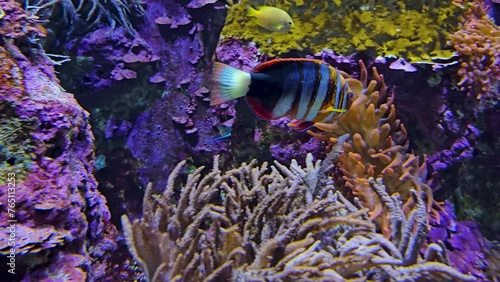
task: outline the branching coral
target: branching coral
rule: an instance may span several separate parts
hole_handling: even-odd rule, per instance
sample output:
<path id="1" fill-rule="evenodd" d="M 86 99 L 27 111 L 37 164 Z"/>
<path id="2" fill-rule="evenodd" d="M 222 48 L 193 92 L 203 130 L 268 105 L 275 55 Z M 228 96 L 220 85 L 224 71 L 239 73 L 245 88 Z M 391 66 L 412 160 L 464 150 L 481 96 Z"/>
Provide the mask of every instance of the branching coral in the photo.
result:
<path id="1" fill-rule="evenodd" d="M 308 132 L 321 140 L 335 143 L 338 136 L 348 134 L 352 137 L 350 142 L 346 142 L 343 147 L 344 153 L 337 159 L 345 181 L 345 186 L 349 188 L 353 195 L 360 198 L 362 205 L 370 210 L 371 219 L 375 220 L 385 235 L 389 236 L 391 230 L 388 210 L 384 209 L 380 198 L 369 183 L 368 179 L 372 177 L 377 178 L 381 177 L 389 195 L 399 194 L 405 203 L 405 211 L 414 203 L 410 190 L 415 189 L 419 194 L 427 196 L 427 212 L 436 212 L 433 208 L 434 203 L 432 190 L 427 179 L 427 171 L 425 159 L 421 162 L 418 157 L 408 152 L 409 141 L 405 127 L 396 116 L 396 110 L 393 102 L 395 97 L 393 93 L 388 95 L 383 76 L 378 74 L 377 69 L 373 68 L 374 79 L 367 85 L 367 71 L 362 61 L 360 61 L 361 71 L 360 79 L 365 87 L 363 92 L 353 103 L 350 109 L 338 119 L 328 123 L 315 123 L 316 127 L 324 132 L 320 133 Z"/>
<path id="2" fill-rule="evenodd" d="M 103 21 L 107 22 L 114 27 L 117 23 L 130 31 L 134 30 L 131 24 L 130 19 L 131 14 L 143 14 L 144 11 L 139 1 L 133 0 L 113 0 L 109 1 L 101 0 L 79 0 L 76 4 L 70 0 L 25 0 L 25 9 L 32 14 L 39 16 L 42 22 L 49 21 L 61 21 L 71 28 L 68 31 L 73 32 L 78 25 L 86 25 L 90 28 Z"/>
<path id="3" fill-rule="evenodd" d="M 244 1 L 230 8 L 227 19 L 227 24 L 223 31 L 223 36 L 232 36 L 256 42 L 261 52 L 265 54 L 278 55 L 294 49 L 301 50 L 310 50 L 314 53 L 326 48 L 345 55 L 359 51 L 368 51 L 373 57 L 380 56 L 392 56 L 404 57 L 414 62 L 431 61 L 438 58 L 450 58 L 454 52 L 447 45 L 448 36 L 457 30 L 462 9 L 448 2 L 440 1 L 439 5 L 425 4 L 421 1 L 388 1 L 393 3 L 389 4 L 384 1 L 327 1 L 317 0 L 305 2 L 300 0 L 291 1 L 277 0 L 276 6 L 289 12 L 294 20 L 295 27 L 289 32 L 285 34 L 271 33 L 258 27 L 245 13 L 250 1 Z M 261 1 L 252 5 L 265 4 L 269 5 L 269 1 Z M 432 8 L 432 13 L 426 12 Z"/>
<path id="4" fill-rule="evenodd" d="M 450 44 L 459 52 L 460 67 L 458 74 L 461 80 L 457 83 L 462 91 L 468 91 L 470 95 L 476 96 L 478 99 L 491 100 L 497 101 L 500 97 L 498 93 L 498 82 L 500 78 L 500 29 L 486 13 L 483 1 L 479 0 L 469 5 L 471 6 L 464 16 L 465 20 L 461 29 L 450 36 Z M 456 2 L 457 5 L 464 4 Z"/>
<path id="5" fill-rule="evenodd" d="M 134 257 L 142 264 L 151 281 L 283 281 L 311 279 L 326 281 L 344 281 L 348 279 L 369 279 L 398 281 L 406 277 L 421 281 L 431 278 L 439 280 L 454 279 L 473 282 L 473 277 L 465 275 L 446 265 L 442 248 L 433 243 L 424 259 L 417 254 L 425 235 L 427 218 L 424 205 L 417 193 L 411 192 L 417 207 L 407 217 L 403 214 L 398 197 L 389 197 L 380 181 L 369 180 L 391 213 L 391 222 L 401 228 L 395 229 L 392 242 L 375 232 L 375 227 L 363 209 L 359 210 L 339 193 L 334 193 L 332 185 L 321 176 L 329 166 L 313 161 L 309 154 L 305 170 L 293 162 L 289 168 L 278 163 L 269 170 L 266 164 L 256 166 L 255 161 L 224 173 L 219 170 L 217 156 L 212 171 L 202 177 L 203 166 L 188 176 L 185 184 L 180 186 L 177 179 L 185 162 L 181 162 L 170 175 L 167 187 L 162 195 L 153 195 L 151 185 L 147 189 L 144 201 L 144 214 L 142 219 L 131 222 L 126 216 L 122 217 L 126 238 Z"/>

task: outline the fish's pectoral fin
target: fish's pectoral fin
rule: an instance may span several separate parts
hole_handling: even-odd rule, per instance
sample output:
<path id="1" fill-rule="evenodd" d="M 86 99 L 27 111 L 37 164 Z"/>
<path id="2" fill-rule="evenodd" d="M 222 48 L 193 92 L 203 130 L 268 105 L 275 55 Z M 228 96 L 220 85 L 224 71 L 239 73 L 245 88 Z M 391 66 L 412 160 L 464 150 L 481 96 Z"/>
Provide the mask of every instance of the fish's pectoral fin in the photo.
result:
<path id="1" fill-rule="evenodd" d="M 343 113 L 347 111 L 346 109 L 336 109 L 332 107 L 334 106 L 329 106 L 329 107 L 323 110 L 320 110 L 319 113 L 322 114 L 329 114 L 333 112 Z"/>
<path id="2" fill-rule="evenodd" d="M 343 113 L 347 111 L 346 109 L 333 109 L 332 111 L 334 112 Z"/>
<path id="3" fill-rule="evenodd" d="M 310 128 L 314 125 L 314 122 L 308 121 L 301 121 L 295 120 L 287 124 L 289 127 L 296 131 L 302 132 Z"/>

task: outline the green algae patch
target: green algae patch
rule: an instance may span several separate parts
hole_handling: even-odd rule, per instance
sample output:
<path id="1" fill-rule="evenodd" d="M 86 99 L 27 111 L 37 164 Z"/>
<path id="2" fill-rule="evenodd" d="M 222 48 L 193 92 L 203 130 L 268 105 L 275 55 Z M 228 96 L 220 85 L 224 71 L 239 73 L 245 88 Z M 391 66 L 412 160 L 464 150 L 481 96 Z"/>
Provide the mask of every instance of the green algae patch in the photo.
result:
<path id="1" fill-rule="evenodd" d="M 14 117 L 13 110 L 4 103 L 3 105 L 0 104 L 0 127 L 0 179 L 7 179 L 7 173 L 16 173 L 16 182 L 23 178 L 31 168 L 32 158 L 31 154 L 34 150 L 34 148 L 30 142 L 30 130 L 33 126 L 32 122 L 28 120 L 24 120 Z"/>
<path id="2" fill-rule="evenodd" d="M 287 11 L 291 16 L 294 22 L 294 28 L 286 33 L 270 32 L 258 26 L 246 13 L 249 1 L 245 0 L 240 3 L 231 7 L 227 17 L 226 25 L 221 33 L 225 37 L 233 36 L 256 43 L 260 51 L 265 55 L 278 56 L 293 50 L 307 51 L 316 53 L 324 49 L 329 49 L 343 55 L 348 55 L 358 52 L 366 52 L 373 56 L 390 56 L 401 57 L 413 62 L 430 62 L 436 59 L 444 59 L 451 58 L 454 54 L 454 50 L 447 43 L 450 34 L 457 31 L 465 8 L 456 6 L 451 3 L 441 3 L 436 7 L 431 7 L 423 4 L 410 6 L 410 1 L 397 1 L 400 3 L 386 3 L 382 1 L 377 1 L 371 6 L 360 1 L 334 1 L 314 0 L 307 4 L 300 0 L 275 0 L 275 6 Z M 252 3 L 253 6 L 262 5 L 270 5 L 270 3 Z"/>

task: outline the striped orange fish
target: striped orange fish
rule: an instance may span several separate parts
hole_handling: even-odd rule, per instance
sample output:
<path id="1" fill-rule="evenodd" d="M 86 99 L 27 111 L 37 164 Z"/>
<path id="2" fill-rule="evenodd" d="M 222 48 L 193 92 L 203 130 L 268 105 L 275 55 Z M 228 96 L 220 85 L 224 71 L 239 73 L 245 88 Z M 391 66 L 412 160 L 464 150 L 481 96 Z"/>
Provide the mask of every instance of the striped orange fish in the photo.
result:
<path id="1" fill-rule="evenodd" d="M 361 82 L 354 79 L 344 79 L 341 73 L 328 64 L 319 60 L 305 59 L 275 59 L 259 65 L 250 73 L 242 71 L 221 63 L 215 63 L 212 76 L 211 105 L 217 105 L 244 96 L 250 107 L 257 116 L 266 120 L 271 120 L 286 117 L 295 119 L 287 125 L 297 131 L 303 131 L 311 127 L 314 123 L 328 121 L 336 118 L 350 108 L 354 95 L 350 88 L 357 90 L 358 95 L 362 87 Z"/>

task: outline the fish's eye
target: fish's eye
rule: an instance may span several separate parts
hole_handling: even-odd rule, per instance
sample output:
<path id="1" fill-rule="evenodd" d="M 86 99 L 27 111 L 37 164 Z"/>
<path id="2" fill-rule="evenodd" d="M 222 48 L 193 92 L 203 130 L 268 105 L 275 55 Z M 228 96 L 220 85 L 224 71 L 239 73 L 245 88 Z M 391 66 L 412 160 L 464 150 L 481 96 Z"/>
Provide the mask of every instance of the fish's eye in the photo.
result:
<path id="1" fill-rule="evenodd" d="M 292 22 L 290 21 L 287 23 L 290 25 L 292 25 Z"/>
<path id="2" fill-rule="evenodd" d="M 354 93 L 352 92 L 348 92 L 347 96 L 349 100 L 353 98 L 354 97 Z"/>

